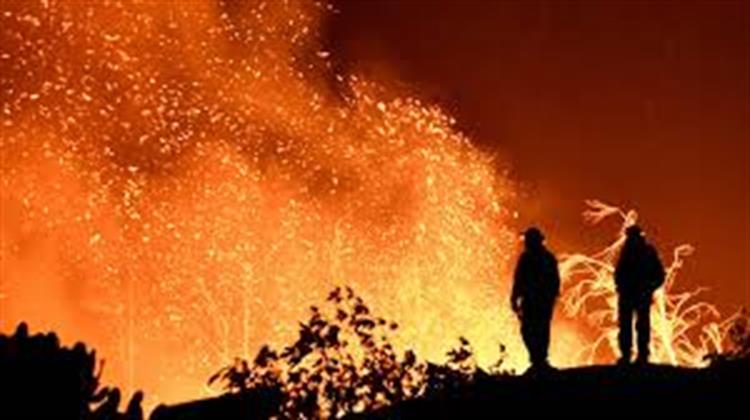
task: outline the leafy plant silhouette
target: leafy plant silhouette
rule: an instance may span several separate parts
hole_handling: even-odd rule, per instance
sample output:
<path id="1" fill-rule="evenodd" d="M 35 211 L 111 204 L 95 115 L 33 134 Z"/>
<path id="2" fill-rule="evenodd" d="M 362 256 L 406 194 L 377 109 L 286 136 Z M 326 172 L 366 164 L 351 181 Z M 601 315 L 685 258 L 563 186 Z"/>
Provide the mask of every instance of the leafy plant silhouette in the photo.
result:
<path id="1" fill-rule="evenodd" d="M 459 346 L 449 351 L 447 363 L 441 365 L 419 361 L 414 351 L 397 352 L 390 340 L 390 334 L 399 329 L 397 324 L 373 314 L 365 302 L 348 287 L 336 287 L 327 298 L 331 310 L 325 311 L 316 306 L 311 307 L 309 320 L 300 323 L 297 341 L 279 351 L 263 345 L 252 362 L 238 359 L 231 365 L 223 368 L 209 378 L 209 384 L 221 383 L 228 393 L 261 393 L 268 398 L 273 398 L 274 412 L 267 415 L 285 418 L 318 418 L 341 417 L 349 413 L 375 410 L 384 406 L 420 396 L 430 396 L 456 389 L 487 373 L 477 368 L 470 343 L 461 336 Z M 502 358 L 495 366 L 497 373 L 501 372 Z"/>
<path id="2" fill-rule="evenodd" d="M 75 418 L 87 420 L 97 420 L 127 418 L 135 420 L 143 418 L 141 403 L 143 395 L 140 391 L 136 392 L 127 407 L 126 413 L 120 413 L 120 390 L 115 387 L 101 386 L 100 380 L 104 364 L 101 360 L 97 371 L 96 351 L 88 348 L 84 343 L 78 342 L 72 347 L 64 347 L 55 333 L 41 333 L 30 335 L 27 323 L 20 323 L 13 335 L 0 334 L 0 387 L 4 396 L 3 411 L 26 418 Z"/>

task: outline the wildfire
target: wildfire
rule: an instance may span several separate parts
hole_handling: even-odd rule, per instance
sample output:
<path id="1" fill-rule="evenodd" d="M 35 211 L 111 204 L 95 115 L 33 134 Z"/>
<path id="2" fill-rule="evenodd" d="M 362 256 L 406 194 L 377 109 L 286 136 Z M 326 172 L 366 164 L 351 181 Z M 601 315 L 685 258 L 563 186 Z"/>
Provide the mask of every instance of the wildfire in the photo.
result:
<path id="1" fill-rule="evenodd" d="M 526 359 L 507 302 L 506 266 L 517 240 L 507 227 L 513 190 L 508 181 L 496 174 L 491 159 L 476 150 L 441 111 L 409 98 L 394 98 L 362 78 L 332 74 L 326 55 L 316 43 L 315 27 L 326 6 L 311 2 L 108 2 L 2 2 L 0 29 L 2 101 L 2 249 L 2 328 L 9 331 L 22 318 L 35 328 L 52 328 L 67 340 L 82 339 L 92 344 L 107 361 L 104 378 L 127 389 L 144 388 L 151 400 L 165 402 L 198 397 L 211 373 L 237 356 L 250 357 L 261 344 L 287 342 L 309 305 L 322 301 L 333 284 L 351 284 L 376 310 L 403 325 L 398 340 L 427 358 L 440 359 L 460 334 L 472 340 L 480 362 L 495 362 L 501 341 L 519 366 Z"/>
<path id="2" fill-rule="evenodd" d="M 350 284 L 374 309 L 401 324 L 398 340 L 425 358 L 441 359 L 459 335 L 470 339 L 480 366 L 496 362 L 499 342 L 507 347 L 506 366 L 523 368 L 527 356 L 517 333 L 517 323 L 508 306 L 508 264 L 518 245 L 511 228 L 514 186 L 494 169 L 493 160 L 473 147 L 442 111 L 411 98 L 395 98 L 365 79 L 333 73 L 328 52 L 321 49 L 315 31 L 329 6 L 311 1 L 228 2 L 44 1 L 4 1 L 0 7 L 0 87 L 1 103 L 0 328 L 7 331 L 23 318 L 35 329 L 49 328 L 60 332 L 65 340 L 82 339 L 92 344 L 107 361 L 104 379 L 131 389 L 144 388 L 151 401 L 167 402 L 199 397 L 210 374 L 236 357 L 251 357 L 261 344 L 287 342 L 309 305 L 321 302 L 333 285 Z M 657 297 L 657 358 L 691 365 L 701 348 L 690 348 L 682 338 L 696 315 L 714 311 L 709 305 L 685 306 L 688 295 L 664 295 Z M 573 255 L 562 261 L 566 279 L 585 278 L 572 288 L 566 302 L 572 313 L 580 313 L 591 299 L 601 296 L 610 306 L 587 314 L 596 318 L 611 315 L 611 282 L 608 277 L 617 243 L 593 257 Z M 577 363 L 576 351 L 585 341 L 570 321 L 560 321 L 555 330 L 554 362 L 560 365 Z M 688 248 L 676 252 L 667 291 Z M 596 216 L 619 212 L 602 206 Z"/>

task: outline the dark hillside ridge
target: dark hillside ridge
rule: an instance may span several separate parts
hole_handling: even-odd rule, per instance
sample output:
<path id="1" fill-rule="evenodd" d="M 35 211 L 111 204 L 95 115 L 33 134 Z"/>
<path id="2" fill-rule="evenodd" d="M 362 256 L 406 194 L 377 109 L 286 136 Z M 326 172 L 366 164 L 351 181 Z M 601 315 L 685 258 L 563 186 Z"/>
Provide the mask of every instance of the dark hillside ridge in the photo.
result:
<path id="1" fill-rule="evenodd" d="M 700 369 L 658 365 L 636 366 L 595 366 L 565 369 L 538 376 L 482 376 L 472 384 L 428 398 L 409 400 L 374 412 L 352 415 L 356 419 L 479 418 L 514 418 L 536 416 L 567 418 L 605 418 L 618 417 L 649 418 L 662 414 L 670 418 L 689 417 L 750 419 L 750 359 L 718 363 L 711 367 Z M 151 416 L 152 420 L 234 419 L 267 418 L 273 396 L 249 392 L 245 395 L 233 395 L 169 406 L 160 406 Z"/>

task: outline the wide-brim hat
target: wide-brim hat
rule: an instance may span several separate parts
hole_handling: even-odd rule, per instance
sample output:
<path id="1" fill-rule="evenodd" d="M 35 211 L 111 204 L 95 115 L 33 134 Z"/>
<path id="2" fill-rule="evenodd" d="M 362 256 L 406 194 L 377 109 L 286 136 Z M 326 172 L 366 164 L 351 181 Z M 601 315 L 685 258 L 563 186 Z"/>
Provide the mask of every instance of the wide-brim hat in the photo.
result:
<path id="1" fill-rule="evenodd" d="M 544 240 L 544 236 L 540 229 L 532 227 L 527 229 L 524 233 L 524 242 L 540 242 Z"/>

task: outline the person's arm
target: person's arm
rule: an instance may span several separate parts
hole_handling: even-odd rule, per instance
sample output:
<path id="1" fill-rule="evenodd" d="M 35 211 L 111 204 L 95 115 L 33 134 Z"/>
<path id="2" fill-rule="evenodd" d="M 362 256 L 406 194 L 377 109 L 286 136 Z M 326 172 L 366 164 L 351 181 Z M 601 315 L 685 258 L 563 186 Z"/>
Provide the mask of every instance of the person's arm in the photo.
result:
<path id="1" fill-rule="evenodd" d="M 652 246 L 650 249 L 651 256 L 653 267 L 653 289 L 654 291 L 663 285 L 666 276 L 666 272 L 656 249 Z"/>
<path id="2" fill-rule="evenodd" d="M 555 299 L 559 296 L 560 292 L 561 281 L 558 261 L 554 255 L 550 254 L 551 258 L 552 270 L 552 276 L 551 283 L 552 281 L 551 290 L 553 299 Z"/>
<path id="3" fill-rule="evenodd" d="M 524 277 L 523 275 L 525 271 L 524 264 L 525 266 L 525 254 L 522 254 L 519 259 L 515 268 L 514 274 L 513 285 L 511 296 L 511 307 L 514 312 L 518 314 L 520 313 L 521 307 L 522 293 Z"/>
<path id="4" fill-rule="evenodd" d="M 624 248 L 620 253 L 618 260 L 616 264 L 614 275 L 614 279 L 617 290 L 619 291 L 624 283 L 626 274 L 625 253 Z"/>

